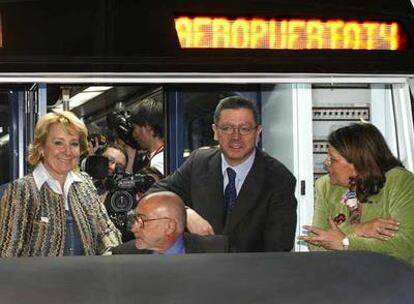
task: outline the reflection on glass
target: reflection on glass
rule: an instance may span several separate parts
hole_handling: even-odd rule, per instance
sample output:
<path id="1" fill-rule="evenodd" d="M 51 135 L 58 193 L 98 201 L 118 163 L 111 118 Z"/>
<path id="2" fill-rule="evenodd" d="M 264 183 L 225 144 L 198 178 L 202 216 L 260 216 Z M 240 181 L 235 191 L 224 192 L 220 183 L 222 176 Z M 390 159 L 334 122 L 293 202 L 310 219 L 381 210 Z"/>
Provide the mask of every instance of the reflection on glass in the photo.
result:
<path id="1" fill-rule="evenodd" d="M 8 154 L 9 147 L 8 134 L 6 135 L 1 135 L 0 140 L 0 185 L 6 183 L 10 181 L 9 174 L 9 152 Z"/>

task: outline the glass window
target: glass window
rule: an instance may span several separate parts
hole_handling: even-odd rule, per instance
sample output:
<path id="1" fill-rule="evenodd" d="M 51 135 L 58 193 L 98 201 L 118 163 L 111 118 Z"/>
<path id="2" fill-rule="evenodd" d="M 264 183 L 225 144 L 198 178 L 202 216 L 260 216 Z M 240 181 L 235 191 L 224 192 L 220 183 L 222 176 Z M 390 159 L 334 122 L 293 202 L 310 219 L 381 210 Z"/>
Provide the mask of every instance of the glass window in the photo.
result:
<path id="1" fill-rule="evenodd" d="M 8 90 L 1 90 L 0 93 L 0 185 L 6 183 L 10 181 L 9 158 L 9 129 L 10 125 L 9 118 L 9 113 Z"/>

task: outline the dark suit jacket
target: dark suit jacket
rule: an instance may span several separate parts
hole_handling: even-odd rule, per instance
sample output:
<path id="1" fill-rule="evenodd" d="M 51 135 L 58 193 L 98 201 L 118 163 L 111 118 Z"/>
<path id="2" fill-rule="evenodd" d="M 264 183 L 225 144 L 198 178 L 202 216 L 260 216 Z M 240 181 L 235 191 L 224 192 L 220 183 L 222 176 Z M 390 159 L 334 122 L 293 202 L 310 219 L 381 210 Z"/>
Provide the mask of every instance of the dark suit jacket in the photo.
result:
<path id="1" fill-rule="evenodd" d="M 184 233 L 184 244 L 186 253 L 223 253 L 229 251 L 229 247 L 227 237 L 222 235 L 206 236 L 201 236 L 193 234 Z M 135 239 L 118 246 L 112 249 L 112 254 L 150 254 L 153 252 L 150 250 L 140 250 L 135 247 Z"/>
<path id="2" fill-rule="evenodd" d="M 221 151 L 215 147 L 208 149 L 201 149 L 194 151 L 186 162 L 171 175 L 155 184 L 150 188 L 149 192 L 167 190 L 175 192 L 183 199 L 187 206 L 191 207 L 207 220 L 212 226 L 216 234 L 223 234 L 229 237 L 230 250 L 243 252 L 266 251 L 289 251 L 293 248 L 296 226 L 296 212 L 297 202 L 294 195 L 296 180 L 290 171 L 280 162 L 261 151 L 256 150 L 256 156 L 252 167 L 246 178 L 238 195 L 235 206 L 229 218 L 225 220 L 223 181 L 223 176 L 221 166 Z"/>

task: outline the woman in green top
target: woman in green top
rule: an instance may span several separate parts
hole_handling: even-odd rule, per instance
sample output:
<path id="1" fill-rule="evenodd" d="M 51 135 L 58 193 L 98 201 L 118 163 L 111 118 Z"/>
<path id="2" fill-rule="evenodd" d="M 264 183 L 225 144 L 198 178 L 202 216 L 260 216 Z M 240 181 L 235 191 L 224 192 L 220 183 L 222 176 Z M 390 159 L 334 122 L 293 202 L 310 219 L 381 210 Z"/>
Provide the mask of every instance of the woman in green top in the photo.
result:
<path id="1" fill-rule="evenodd" d="M 414 264 L 414 175 L 403 167 L 400 161 L 393 156 L 382 135 L 376 127 L 367 123 L 360 123 L 341 128 L 331 133 L 328 138 L 328 156 L 324 163 L 329 174 L 320 178 L 316 183 L 316 201 L 312 226 L 303 226 L 309 233 L 298 238 L 309 243 L 311 250 L 364 250 L 393 255 Z"/>

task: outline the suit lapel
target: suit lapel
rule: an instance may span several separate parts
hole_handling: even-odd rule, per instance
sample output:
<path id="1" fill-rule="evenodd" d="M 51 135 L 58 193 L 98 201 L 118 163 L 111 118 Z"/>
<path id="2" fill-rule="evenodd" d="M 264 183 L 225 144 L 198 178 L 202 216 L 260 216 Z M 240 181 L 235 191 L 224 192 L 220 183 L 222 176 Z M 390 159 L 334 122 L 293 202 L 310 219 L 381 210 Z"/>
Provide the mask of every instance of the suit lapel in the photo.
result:
<path id="1" fill-rule="evenodd" d="M 210 163 L 206 172 L 201 172 L 200 180 L 204 186 L 203 187 L 205 191 L 205 198 L 202 199 L 207 201 L 207 203 L 202 205 L 208 210 L 203 210 L 202 214 L 209 214 L 209 221 L 213 227 L 217 227 L 215 233 L 218 234 L 222 233 L 224 221 L 224 205 L 223 182 L 223 178 L 221 170 L 221 154 L 222 153 L 218 152 L 210 159 Z"/>
<path id="2" fill-rule="evenodd" d="M 227 220 L 224 229 L 223 234 L 229 234 L 234 228 L 243 218 L 255 204 L 257 204 L 261 191 L 264 175 L 263 177 L 264 172 L 262 156 L 257 149 L 254 163 L 245 180 L 243 184 L 237 197 L 236 203 L 233 209 L 231 214 Z"/>

